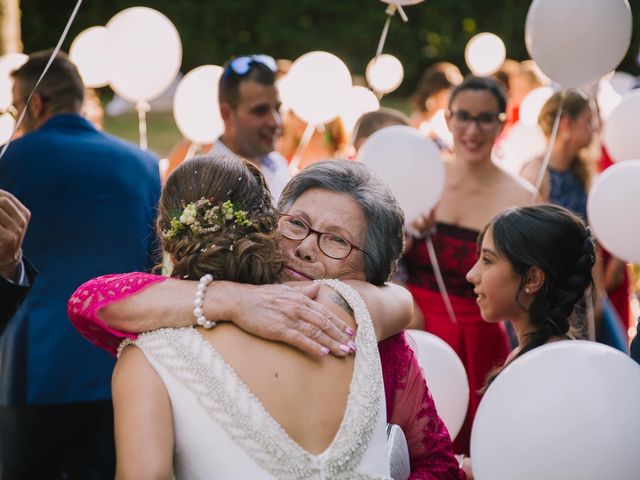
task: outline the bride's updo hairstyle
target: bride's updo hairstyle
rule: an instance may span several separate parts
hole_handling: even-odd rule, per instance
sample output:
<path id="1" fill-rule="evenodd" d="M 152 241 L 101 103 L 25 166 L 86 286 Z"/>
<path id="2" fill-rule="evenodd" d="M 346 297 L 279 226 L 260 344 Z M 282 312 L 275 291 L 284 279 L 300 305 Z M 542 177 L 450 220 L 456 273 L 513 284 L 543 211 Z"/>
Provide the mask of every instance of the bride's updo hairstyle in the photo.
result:
<path id="1" fill-rule="evenodd" d="M 527 312 L 531 323 L 536 329 L 528 334 L 518 356 L 546 343 L 550 338 L 568 336 L 570 331 L 570 318 L 578 301 L 583 298 L 588 287 L 593 285 L 592 268 L 595 262 L 595 244 L 588 229 L 580 218 L 565 208 L 550 204 L 511 208 L 497 215 L 485 228 L 480 237 L 480 245 L 486 230 L 491 229 L 495 246 L 499 254 L 509 261 L 515 273 L 521 277 L 521 283 L 516 295 L 516 301 L 526 310 L 519 301 L 526 279 L 526 275 L 530 268 L 535 266 L 541 269 L 545 275 L 544 284 L 535 297 Z"/>
<path id="2" fill-rule="evenodd" d="M 164 250 L 169 254 L 173 265 L 171 276 L 176 278 L 197 280 L 207 273 L 212 275 L 214 280 L 226 280 L 244 283 L 261 284 L 277 282 L 284 265 L 284 260 L 279 249 L 277 239 L 277 213 L 272 204 L 271 196 L 262 174 L 256 166 L 233 154 L 199 155 L 182 163 L 168 178 L 160 199 L 157 226 Z"/>

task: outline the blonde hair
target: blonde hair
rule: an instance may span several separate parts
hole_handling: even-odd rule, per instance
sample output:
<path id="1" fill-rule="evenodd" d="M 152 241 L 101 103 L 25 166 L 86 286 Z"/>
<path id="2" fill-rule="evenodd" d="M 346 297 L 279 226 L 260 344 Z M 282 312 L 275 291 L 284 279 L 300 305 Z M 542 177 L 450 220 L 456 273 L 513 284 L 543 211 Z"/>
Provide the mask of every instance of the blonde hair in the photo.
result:
<path id="1" fill-rule="evenodd" d="M 544 105 L 538 117 L 538 123 L 545 136 L 549 139 L 551 135 L 555 118 L 562 102 L 562 117 L 567 117 L 571 121 L 575 121 L 582 112 L 587 108 L 592 109 L 592 102 L 586 94 L 576 89 L 568 89 L 556 93 L 550 97 Z M 571 161 L 570 169 L 580 182 L 585 190 L 589 189 L 595 170 L 594 162 L 583 152 L 579 152 Z"/>

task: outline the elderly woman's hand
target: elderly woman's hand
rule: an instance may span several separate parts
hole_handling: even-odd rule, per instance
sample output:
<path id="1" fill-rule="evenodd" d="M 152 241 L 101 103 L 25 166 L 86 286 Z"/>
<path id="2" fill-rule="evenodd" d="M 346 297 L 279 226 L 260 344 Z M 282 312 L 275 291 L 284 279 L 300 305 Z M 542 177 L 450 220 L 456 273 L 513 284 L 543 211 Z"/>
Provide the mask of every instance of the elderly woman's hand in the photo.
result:
<path id="1" fill-rule="evenodd" d="M 352 352 L 348 347 L 354 334 L 353 330 L 341 320 L 323 306 L 313 300 L 317 295 L 321 285 L 316 283 L 301 286 L 279 285 L 258 285 L 235 284 L 233 304 L 233 311 L 229 312 L 230 320 L 240 328 L 259 337 L 282 342 L 314 355 L 325 355 L 330 352 L 337 356 L 345 356 Z"/>

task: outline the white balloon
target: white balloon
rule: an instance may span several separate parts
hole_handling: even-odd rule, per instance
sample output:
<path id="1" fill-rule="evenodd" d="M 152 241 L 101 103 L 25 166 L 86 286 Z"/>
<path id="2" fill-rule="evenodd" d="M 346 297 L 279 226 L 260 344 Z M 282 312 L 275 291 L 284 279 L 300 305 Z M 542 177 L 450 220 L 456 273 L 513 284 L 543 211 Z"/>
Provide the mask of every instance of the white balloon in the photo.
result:
<path id="1" fill-rule="evenodd" d="M 607 120 L 614 109 L 618 106 L 623 96 L 617 92 L 609 82 L 608 80 L 601 79 L 598 85 L 597 100 L 599 112 L 601 119 Z"/>
<path id="2" fill-rule="evenodd" d="M 640 160 L 626 160 L 608 168 L 596 178 L 588 198 L 587 209 L 590 224 L 599 242 L 616 257 L 631 262 L 640 263 L 640 211 L 638 207 L 640 203 Z"/>
<path id="3" fill-rule="evenodd" d="M 434 136 L 445 146 L 450 149 L 453 147 L 453 136 L 447 124 L 445 109 L 440 109 L 435 112 L 430 120 L 425 120 L 419 125 L 418 129 L 421 134 L 430 138 Z"/>
<path id="4" fill-rule="evenodd" d="M 470 39 L 465 48 L 465 62 L 473 74 L 479 76 L 487 76 L 496 72 L 504 63 L 506 56 L 506 49 L 502 40 L 496 35 L 492 33 L 484 32 L 475 35 Z"/>
<path id="5" fill-rule="evenodd" d="M 629 47 L 632 27 L 631 9 L 627 0 L 533 0 L 528 11 L 525 27 L 525 42 L 529 53 L 547 76 L 564 87 L 579 87 L 596 80 L 615 68 L 623 59 Z"/>
<path id="6" fill-rule="evenodd" d="M 368 83 L 374 91 L 384 94 L 390 93 L 399 87 L 402 82 L 404 76 L 404 72 L 402 64 L 395 56 L 388 54 L 382 54 L 377 57 L 375 57 L 370 60 L 366 68 L 366 78 Z"/>
<path id="7" fill-rule="evenodd" d="M 496 161 L 501 167 L 519 177 L 522 166 L 529 161 L 544 154 L 547 146 L 547 141 L 544 134 L 538 125 L 528 125 L 519 121 L 509 130 L 505 138 L 495 147 Z"/>
<path id="8" fill-rule="evenodd" d="M 611 157 L 615 161 L 622 161 L 630 159 L 640 159 L 640 135 L 638 135 L 638 127 L 637 123 L 640 118 L 640 91 L 631 91 L 627 95 L 623 96 L 617 106 L 611 111 L 604 128 L 604 143 Z"/>
<path id="9" fill-rule="evenodd" d="M 304 54 L 294 61 L 286 78 L 287 94 L 287 102 L 298 117 L 311 124 L 322 124 L 332 120 L 338 115 L 352 85 L 350 72 L 344 63 L 336 56 L 330 53 L 321 51 L 315 51 Z"/>
<path id="10" fill-rule="evenodd" d="M 100 26 L 94 26 L 83 31 L 75 38 L 70 47 L 69 53 L 69 57 L 76 65 L 86 87 L 98 88 L 109 84 L 109 72 L 108 63 L 104 61 L 107 56 L 107 37 L 108 33 L 106 27 Z"/>
<path id="11" fill-rule="evenodd" d="M 223 67 L 212 65 L 204 65 L 196 68 L 187 73 L 180 82 L 175 92 L 173 108 L 174 117 L 179 130 L 187 138 L 193 142 L 200 144 L 207 144 L 215 142 L 222 133 L 224 129 L 223 121 L 219 111 L 218 92 L 218 83 L 223 71 Z"/>
<path id="12" fill-rule="evenodd" d="M 427 383 L 435 403 L 439 415 L 447 428 L 452 439 L 456 437 L 464 422 L 467 412 L 469 400 L 469 389 L 468 378 L 463 364 L 456 352 L 443 340 L 428 332 L 416 330 L 407 330 L 406 332 L 415 342 L 417 346 L 417 360 L 424 372 Z"/>
<path id="13" fill-rule="evenodd" d="M 12 104 L 13 100 L 13 96 L 12 92 L 13 82 L 9 74 L 24 64 L 28 59 L 27 55 L 20 53 L 10 53 L 0 57 L 0 109 L 4 110 Z"/>
<path id="14" fill-rule="evenodd" d="M 636 83 L 636 78 L 632 75 L 626 72 L 620 71 L 615 71 L 608 79 L 608 81 L 616 92 L 621 95 L 625 94 L 634 88 Z"/>
<path id="15" fill-rule="evenodd" d="M 426 0 L 380 0 L 384 3 L 397 5 L 401 6 L 405 6 L 414 5 L 422 2 Z"/>
<path id="16" fill-rule="evenodd" d="M 546 101 L 553 95 L 554 91 L 551 87 L 539 87 L 534 89 L 525 96 L 520 104 L 519 113 L 519 121 L 528 126 L 538 126 L 538 117 Z"/>
<path id="17" fill-rule="evenodd" d="M 366 87 L 358 86 L 352 86 L 349 94 L 344 103 L 340 116 L 347 132 L 352 132 L 358 120 L 363 114 L 380 109 L 380 104 L 374 93 Z"/>
<path id="18" fill-rule="evenodd" d="M 600 480 L 604 479 L 633 480 L 640 478 L 640 457 L 637 453 L 637 438 L 640 431 L 640 416 L 636 415 L 638 398 L 640 398 L 640 366 L 626 355 L 610 347 L 593 342 L 571 340 L 551 343 L 532 350 L 516 360 L 501 372 L 485 393 L 477 411 L 471 435 L 471 454 L 474 476 L 478 480 Z"/>
<path id="19" fill-rule="evenodd" d="M 5 113 L 0 115 L 0 145 L 4 145 L 11 137 L 13 130 L 15 126 L 15 122 L 14 118 L 10 115 Z"/>
<path id="20" fill-rule="evenodd" d="M 179 35 L 175 27 L 168 18 L 156 10 L 145 7 L 133 7 L 122 11 L 114 16 L 107 24 L 108 34 L 107 43 L 110 85 L 122 97 L 133 102 L 148 101 L 157 97 L 164 92 L 175 78 L 181 65 L 182 49 Z"/>
<path id="21" fill-rule="evenodd" d="M 445 172 L 444 165 L 439 151 L 434 142 L 422 136 L 416 129 L 405 126 L 390 126 L 377 131 L 366 140 L 358 152 L 357 159 L 372 168 L 381 180 L 385 181 L 392 191 L 405 214 L 405 220 L 407 224 L 416 219 L 422 214 L 428 213 L 436 204 L 442 194 L 444 188 Z"/>

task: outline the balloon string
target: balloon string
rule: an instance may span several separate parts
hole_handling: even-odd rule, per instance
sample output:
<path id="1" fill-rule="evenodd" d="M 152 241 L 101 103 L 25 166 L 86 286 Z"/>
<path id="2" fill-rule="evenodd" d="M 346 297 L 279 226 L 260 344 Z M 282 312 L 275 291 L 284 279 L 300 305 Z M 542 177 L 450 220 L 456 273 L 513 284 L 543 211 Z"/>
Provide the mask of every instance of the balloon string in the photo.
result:
<path id="1" fill-rule="evenodd" d="M 438 287 L 450 319 L 453 324 L 458 324 L 457 319 L 448 295 L 442 274 L 439 265 L 434 247 L 432 241 L 431 234 L 425 240 L 430 260 L 432 264 Z"/>
<path id="2" fill-rule="evenodd" d="M 186 161 L 191 159 L 197 153 L 201 146 L 200 144 L 195 142 L 191 142 L 188 148 L 184 158 L 183 161 Z"/>
<path id="3" fill-rule="evenodd" d="M 309 142 L 317 126 L 313 123 L 308 123 L 303 134 L 294 154 L 291 161 L 289 168 L 289 173 L 292 175 L 296 175 L 299 171 L 298 167 L 299 167 L 301 160 L 302 154 Z"/>
<path id="4" fill-rule="evenodd" d="M 387 17 L 378 45 L 376 52 L 375 62 L 382 52 L 385 43 L 389 28 L 391 19 L 395 12 L 397 7 L 391 3 L 386 10 Z"/>
<path id="5" fill-rule="evenodd" d="M 0 152 L 0 158 L 2 158 L 20 126 L 23 120 L 31 100 L 39 85 L 49 69 L 51 64 L 58 53 L 64 41 L 81 5 L 84 0 L 78 0 L 68 20 L 60 38 L 40 76 L 28 96 L 24 103 L 24 107 L 19 117 L 14 126 L 11 136 Z"/>
<path id="6" fill-rule="evenodd" d="M 139 145 L 142 150 L 148 150 L 147 132 L 146 113 L 150 108 L 148 103 L 143 101 L 136 102 L 136 110 L 138 111 L 139 127 Z"/>
<path id="7" fill-rule="evenodd" d="M 561 96 L 559 107 L 557 111 L 548 145 L 535 185 L 535 196 L 539 195 L 541 185 L 549 163 L 552 150 L 554 146 L 559 128 L 559 125 L 562 114 L 563 109 L 564 95 Z"/>

